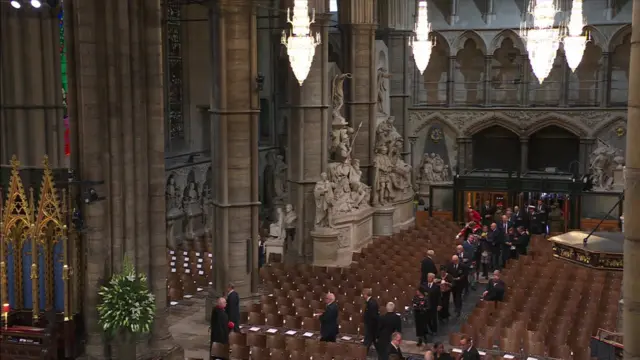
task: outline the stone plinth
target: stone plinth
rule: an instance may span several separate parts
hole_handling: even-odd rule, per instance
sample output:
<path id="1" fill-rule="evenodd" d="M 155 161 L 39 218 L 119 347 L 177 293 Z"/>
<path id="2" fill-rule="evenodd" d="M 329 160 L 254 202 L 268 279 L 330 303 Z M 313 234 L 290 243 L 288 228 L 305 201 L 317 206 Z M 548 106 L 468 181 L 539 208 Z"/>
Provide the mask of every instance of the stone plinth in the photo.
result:
<path id="1" fill-rule="evenodd" d="M 339 240 L 340 234 L 337 230 L 330 228 L 317 228 L 309 233 L 313 241 L 313 253 L 314 257 L 313 264 L 316 266 L 336 266 L 336 262 L 338 259 Z"/>
<path id="2" fill-rule="evenodd" d="M 283 239 L 271 238 L 267 238 L 264 245 L 265 249 L 265 258 L 268 262 L 269 256 L 271 254 L 279 254 L 283 257 L 281 258 L 284 259 L 284 246 L 285 240 Z"/>
<path id="3" fill-rule="evenodd" d="M 385 207 L 376 207 L 373 216 L 373 235 L 378 236 L 389 236 L 393 234 L 394 226 L 394 217 L 395 207 L 391 206 Z"/>
<path id="4" fill-rule="evenodd" d="M 394 205 L 395 210 L 393 214 L 393 231 L 396 232 L 407 228 L 411 226 L 415 223 L 415 206 L 412 198 L 410 198 L 405 200 L 397 202 Z"/>
<path id="5" fill-rule="evenodd" d="M 351 264 L 353 253 L 359 251 L 371 242 L 373 234 L 373 218 L 374 208 L 368 208 L 355 212 L 337 216 L 332 220 L 334 229 L 339 232 L 338 257 L 334 266 L 338 266 L 345 267 Z"/>
<path id="6" fill-rule="evenodd" d="M 619 169 L 615 169 L 613 172 L 613 190 L 616 191 L 620 191 L 624 190 L 624 180 L 623 169 L 621 168 Z"/>

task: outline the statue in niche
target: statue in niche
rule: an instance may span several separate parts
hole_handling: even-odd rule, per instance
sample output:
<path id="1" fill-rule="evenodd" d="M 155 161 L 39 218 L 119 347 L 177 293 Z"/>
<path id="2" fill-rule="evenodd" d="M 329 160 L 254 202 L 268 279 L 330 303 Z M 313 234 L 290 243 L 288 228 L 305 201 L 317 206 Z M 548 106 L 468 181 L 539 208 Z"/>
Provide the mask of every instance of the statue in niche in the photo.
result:
<path id="1" fill-rule="evenodd" d="M 424 154 L 421 162 L 420 167 L 419 177 L 421 181 L 428 183 L 433 183 L 446 182 L 451 181 L 449 167 L 442 158 L 439 154 L 432 153 L 430 154 Z"/>
<path id="2" fill-rule="evenodd" d="M 335 76 L 332 82 L 332 105 L 333 109 L 332 114 L 333 119 L 332 122 L 335 125 L 343 125 L 347 124 L 346 119 L 341 115 L 341 110 L 344 105 L 344 88 L 343 88 L 345 79 L 350 79 L 353 77 L 349 72 L 344 74 L 339 74 Z"/>
<path id="3" fill-rule="evenodd" d="M 213 181 L 212 177 L 212 169 L 210 165 L 206 170 L 205 179 L 202 188 L 201 200 L 201 204 L 203 211 L 203 222 L 206 230 L 211 231 L 212 229 L 213 223 L 212 219 L 213 209 L 212 205 L 213 195 L 211 190 L 211 186 Z"/>
<path id="4" fill-rule="evenodd" d="M 333 190 L 335 185 L 329 181 L 326 173 L 322 172 L 320 176 L 321 180 L 317 182 L 314 188 L 314 195 L 316 207 L 315 224 L 315 228 L 326 228 L 330 227 L 330 210 L 333 205 L 334 195 Z"/>
<path id="5" fill-rule="evenodd" d="M 286 235 L 286 239 L 285 248 L 291 243 L 295 240 L 296 228 L 297 215 L 293 208 L 292 204 L 287 204 L 285 207 L 284 220 L 284 224 Z"/>
<path id="6" fill-rule="evenodd" d="M 374 169 L 373 200 L 373 205 L 385 205 L 395 201 L 405 200 L 413 196 L 413 191 L 411 181 L 411 177 L 412 167 L 402 160 L 402 151 L 404 143 L 402 138 L 393 125 L 394 118 L 390 117 L 378 125 L 376 130 L 375 155 L 373 163 Z"/>
<path id="7" fill-rule="evenodd" d="M 388 88 L 386 84 L 386 79 L 389 79 L 391 76 L 385 68 L 382 67 L 377 69 L 377 89 L 378 87 L 377 96 L 377 113 L 384 115 L 389 115 L 388 109 L 386 109 L 386 101 L 388 97 Z"/>
<path id="8" fill-rule="evenodd" d="M 284 161 L 284 157 L 281 155 L 274 155 L 274 182 L 275 198 L 280 201 L 283 201 L 287 196 L 287 172 L 288 166 Z"/>
<path id="9" fill-rule="evenodd" d="M 181 209 L 181 202 L 180 189 L 176 181 L 176 175 L 173 173 L 171 173 L 168 178 L 165 190 L 166 206 L 167 211 L 173 210 L 177 210 Z"/>
<path id="10" fill-rule="evenodd" d="M 592 152 L 590 159 L 590 167 L 591 175 L 594 187 L 597 190 L 611 190 L 614 184 L 614 170 L 620 170 L 624 165 L 624 156 L 622 155 L 622 151 L 611 146 L 598 138 L 600 145 Z"/>

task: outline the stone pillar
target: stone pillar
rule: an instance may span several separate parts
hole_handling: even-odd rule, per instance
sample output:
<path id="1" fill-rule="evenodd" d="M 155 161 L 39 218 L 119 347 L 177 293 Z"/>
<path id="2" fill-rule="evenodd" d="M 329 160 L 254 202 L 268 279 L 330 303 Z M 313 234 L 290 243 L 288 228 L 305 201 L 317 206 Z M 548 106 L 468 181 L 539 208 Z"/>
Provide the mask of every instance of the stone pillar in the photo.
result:
<path id="1" fill-rule="evenodd" d="M 640 255 L 640 221 L 629 221 L 625 226 L 623 290 L 623 308 L 624 360 L 640 360 L 640 341 L 636 341 L 640 336 L 640 264 L 637 260 Z M 632 219 L 640 219 L 640 78 L 632 75 L 629 79 L 629 90 L 627 131 L 626 166 L 624 172 L 625 178 L 624 195 L 625 193 L 624 208 L 625 217 Z M 640 70 L 640 3 L 634 1 L 633 6 L 630 63 L 629 74 L 637 74 Z"/>
<path id="2" fill-rule="evenodd" d="M 492 65 L 493 55 L 485 55 L 484 82 L 484 106 L 490 106 L 492 101 L 492 79 L 491 75 L 492 71 Z"/>
<path id="3" fill-rule="evenodd" d="M 291 95 L 291 119 L 288 131 L 290 160 L 288 162 L 290 174 L 291 192 L 291 201 L 297 213 L 296 242 L 293 247 L 299 255 L 304 255 L 308 260 L 312 260 L 313 246 L 310 236 L 310 231 L 314 229 L 315 221 L 315 201 L 313 191 L 315 184 L 320 178 L 321 172 L 327 171 L 328 155 L 328 132 L 330 119 L 329 110 L 329 102 L 331 90 L 329 83 L 328 64 L 329 43 L 328 38 L 329 23 L 331 15 L 326 12 L 330 9 L 327 0 L 312 0 L 309 4 L 309 8 L 314 8 L 316 12 L 316 23 L 312 25 L 312 33 L 320 33 L 322 43 L 316 48 L 313 62 L 307 78 L 301 87 L 297 81 L 290 81 Z"/>
<path id="4" fill-rule="evenodd" d="M 529 59 L 527 54 L 521 55 L 522 66 L 522 70 L 520 88 L 520 105 L 525 107 L 529 105 L 529 84 L 531 76 L 531 67 Z"/>
<path id="5" fill-rule="evenodd" d="M 529 138 L 527 137 L 522 137 L 520 138 L 521 150 L 521 164 L 520 169 L 521 173 L 526 173 L 528 170 L 528 160 L 529 142 Z"/>
<path id="6" fill-rule="evenodd" d="M 343 29 L 345 56 L 343 72 L 352 74 L 353 78 L 345 83 L 345 106 L 346 118 L 354 128 L 362 125 L 355 141 L 352 157 L 360 160 L 363 176 L 371 185 L 373 172 L 371 170 L 373 160 L 376 124 L 376 97 L 377 93 L 376 74 L 375 40 L 376 18 L 376 0 L 339 0 L 339 22 Z"/>
<path id="7" fill-rule="evenodd" d="M 601 69 L 600 74 L 601 78 L 600 84 L 601 88 L 599 90 L 599 101 L 600 107 L 608 107 L 609 103 L 610 94 L 611 88 L 611 76 L 610 53 L 608 52 L 603 52 L 601 59 Z"/>
<path id="8" fill-rule="evenodd" d="M 173 348 L 166 322 L 166 280 L 168 269 L 166 257 L 165 202 L 164 119 L 161 8 L 159 1 L 117 0 L 107 2 L 95 0 L 68 0 L 64 2 L 69 66 L 69 112 L 74 131 L 72 135 L 78 149 L 72 160 L 79 166 L 78 174 L 82 180 L 104 180 L 105 184 L 94 188 L 107 199 L 83 206 L 84 219 L 88 230 L 83 236 L 87 261 L 86 268 L 75 273 L 84 276 L 84 318 L 87 335 L 86 354 L 89 359 L 103 359 L 105 352 L 103 333 L 97 321 L 98 286 L 110 278 L 112 272 L 120 270 L 125 256 L 136 265 L 137 270 L 148 275 L 151 292 L 155 295 L 157 312 L 151 336 L 151 346 L 159 350 Z"/>
<path id="9" fill-rule="evenodd" d="M 59 22 L 55 11 L 46 11 L 26 6 L 17 11 L 4 2 L 0 6 L 0 69 L 3 87 L 0 116 L 0 164 L 9 164 L 12 156 L 16 155 L 23 166 L 41 167 L 44 155 L 48 155 L 51 167 L 69 166 L 65 163 L 64 148 L 64 109 L 61 90 L 62 86 L 61 80 L 59 46 Z"/>
<path id="10" fill-rule="evenodd" d="M 389 50 L 389 71 L 391 76 L 389 80 L 390 106 L 390 115 L 395 117 L 395 127 L 404 138 L 405 162 L 409 163 L 409 119 L 408 110 L 410 106 L 412 83 L 412 71 L 415 67 L 414 62 L 410 54 L 411 50 L 409 43 L 415 24 L 415 11 L 416 5 L 415 0 L 380 0 L 378 4 L 380 26 L 385 26 L 380 32 Z"/>
<path id="11" fill-rule="evenodd" d="M 455 80 L 456 60 L 456 56 L 449 56 L 449 63 L 447 77 L 447 106 L 451 106 L 455 104 Z"/>
<path id="12" fill-rule="evenodd" d="M 259 223 L 258 158 L 258 125 L 259 105 L 257 81 L 257 21 L 252 0 L 220 0 L 209 10 L 210 22 L 212 73 L 210 109 L 212 116 L 212 140 L 213 153 L 212 166 L 216 169 L 212 195 L 214 210 L 214 227 L 217 233 L 213 238 L 214 263 L 213 268 L 213 285 L 209 292 L 208 306 L 215 297 L 225 294 L 227 285 L 232 282 L 242 298 L 247 297 L 257 291 Z"/>
<path id="13" fill-rule="evenodd" d="M 561 54 L 561 59 L 562 63 L 561 67 L 562 71 L 561 83 L 560 106 L 563 107 L 567 107 L 569 100 L 569 90 L 571 70 L 566 60 L 566 55 L 564 51 Z"/>

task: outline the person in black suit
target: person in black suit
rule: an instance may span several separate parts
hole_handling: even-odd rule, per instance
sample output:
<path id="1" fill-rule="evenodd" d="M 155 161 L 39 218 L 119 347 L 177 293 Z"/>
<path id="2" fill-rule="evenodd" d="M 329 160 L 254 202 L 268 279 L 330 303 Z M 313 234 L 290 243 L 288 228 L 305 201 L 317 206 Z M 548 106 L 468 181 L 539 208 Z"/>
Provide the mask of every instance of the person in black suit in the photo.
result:
<path id="1" fill-rule="evenodd" d="M 518 237 L 517 250 L 520 255 L 527 255 L 527 251 L 530 240 L 530 235 L 526 229 L 522 226 L 521 226 L 517 228 Z"/>
<path id="2" fill-rule="evenodd" d="M 315 316 L 318 316 L 321 324 L 320 329 L 320 334 L 321 336 L 320 341 L 327 342 L 336 342 L 337 337 L 339 332 L 338 319 L 339 312 L 337 304 L 335 302 L 335 295 L 331 293 L 328 293 L 325 298 L 326 306 L 325 311 L 320 314 L 315 314 Z"/>
<path id="3" fill-rule="evenodd" d="M 412 300 L 412 305 L 415 323 L 416 336 L 418 340 L 417 346 L 421 346 L 423 343 L 427 343 L 427 339 L 426 339 L 428 331 L 427 319 L 428 299 L 425 295 L 426 290 L 422 287 L 416 291 L 416 296 L 415 294 Z"/>
<path id="4" fill-rule="evenodd" d="M 462 291 L 466 288 L 468 280 L 468 271 L 464 264 L 460 264 L 458 256 L 454 255 L 451 260 L 451 263 L 447 267 L 447 273 L 453 277 L 452 291 L 455 309 L 457 317 L 460 317 L 462 309 Z"/>
<path id="5" fill-rule="evenodd" d="M 494 270 L 498 270 L 502 268 L 502 260 L 501 255 L 502 245 L 504 241 L 502 232 L 498 228 L 496 223 L 492 223 L 489 231 L 487 235 L 487 242 L 491 250 L 491 268 Z"/>
<path id="6" fill-rule="evenodd" d="M 383 355 L 378 357 L 378 359 L 383 360 L 390 360 L 394 359 L 403 360 L 405 359 L 403 355 L 401 350 L 400 345 L 402 341 L 402 336 L 400 332 L 395 332 L 390 336 L 391 340 L 388 344 L 387 349 L 388 347 L 388 352 Z"/>
<path id="7" fill-rule="evenodd" d="M 228 320 L 234 323 L 233 332 L 239 332 L 240 310 L 240 299 L 238 293 L 234 289 L 234 285 L 229 283 L 228 288 L 228 292 L 226 300 L 226 306 L 225 311 L 227 314 Z"/>
<path id="8" fill-rule="evenodd" d="M 460 340 L 460 345 L 463 351 L 460 360 L 482 360 L 478 351 L 473 345 L 473 340 L 467 337 L 468 336 L 463 335 Z"/>
<path id="9" fill-rule="evenodd" d="M 364 321 L 364 340 L 363 344 L 368 350 L 372 344 L 376 347 L 377 343 L 376 338 L 378 329 L 379 311 L 379 307 L 377 302 L 372 296 L 372 291 L 369 287 L 362 290 L 362 296 L 365 300 Z"/>
<path id="10" fill-rule="evenodd" d="M 513 212 L 510 220 L 514 227 L 524 226 L 525 228 L 527 225 L 527 214 L 517 206 L 514 206 Z"/>
<path id="11" fill-rule="evenodd" d="M 210 343 L 209 347 L 211 350 L 211 346 L 214 342 L 222 344 L 228 344 L 229 340 L 229 335 L 230 329 L 233 329 L 235 325 L 229 321 L 227 314 L 225 311 L 226 305 L 226 300 L 224 297 L 220 297 L 217 301 L 217 304 L 212 311 L 209 330 L 210 332 Z"/>
<path id="12" fill-rule="evenodd" d="M 438 330 L 438 312 L 443 308 L 440 304 L 442 300 L 442 296 L 441 292 L 440 285 L 435 282 L 435 273 L 429 273 L 428 276 L 428 280 L 424 287 L 424 291 L 428 299 L 427 303 L 426 314 L 426 323 L 428 332 L 432 335 L 436 334 Z"/>
<path id="13" fill-rule="evenodd" d="M 424 284 L 427 280 L 427 275 L 430 273 L 437 273 L 437 268 L 433 258 L 435 256 L 435 252 L 432 250 L 428 250 L 427 253 L 427 257 L 424 258 L 421 263 L 421 277 L 420 284 Z"/>
<path id="14" fill-rule="evenodd" d="M 537 222 L 536 227 L 539 231 L 540 234 L 546 234 L 547 230 L 549 210 L 547 206 L 544 203 L 542 199 L 538 199 L 535 210 L 536 218 Z"/>
<path id="15" fill-rule="evenodd" d="M 496 270 L 493 274 L 493 278 L 488 282 L 485 290 L 482 296 L 483 300 L 490 301 L 503 301 L 506 288 L 506 284 L 504 282 L 500 277 L 500 271 Z"/>
<path id="16" fill-rule="evenodd" d="M 402 323 L 401 317 L 395 312 L 395 305 L 392 301 L 386 304 L 386 313 L 380 317 L 379 324 L 378 337 L 378 354 L 389 354 L 389 345 L 392 340 L 392 334 L 396 332 L 401 333 Z"/>
<path id="17" fill-rule="evenodd" d="M 493 218 L 495 213 L 495 209 L 491 204 L 489 200 L 486 200 L 484 204 L 481 209 L 482 224 L 488 226 L 493 222 Z"/>
<path id="18" fill-rule="evenodd" d="M 450 315 L 449 309 L 449 305 L 451 300 L 451 292 L 453 281 L 453 277 L 447 273 L 447 268 L 445 265 L 441 265 L 440 278 L 436 281 L 440 287 L 441 295 L 440 307 L 442 307 L 438 313 L 439 319 L 443 321 L 449 319 Z"/>

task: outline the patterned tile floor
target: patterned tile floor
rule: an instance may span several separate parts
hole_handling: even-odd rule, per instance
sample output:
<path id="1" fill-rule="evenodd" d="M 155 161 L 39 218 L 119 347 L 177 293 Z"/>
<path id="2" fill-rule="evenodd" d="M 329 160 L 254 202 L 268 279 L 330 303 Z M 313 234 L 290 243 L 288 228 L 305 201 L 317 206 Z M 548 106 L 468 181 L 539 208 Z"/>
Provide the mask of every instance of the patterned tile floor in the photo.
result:
<path id="1" fill-rule="evenodd" d="M 208 359 L 208 324 L 205 319 L 205 304 L 206 292 L 201 292 L 192 298 L 183 300 L 177 305 L 170 307 L 168 318 L 171 332 L 176 343 L 183 347 L 185 351 L 185 359 Z M 462 316 L 458 319 L 453 318 L 448 322 L 441 325 L 438 336 L 430 340 L 430 345 L 435 341 L 439 341 L 448 346 L 450 332 L 458 332 L 462 324 L 468 315 L 473 311 L 482 292 L 483 285 L 479 285 L 476 291 L 472 291 L 464 302 Z M 413 319 L 409 317 L 403 323 L 403 333 L 405 340 L 402 351 L 406 353 L 421 354 L 426 350 L 425 346 L 417 347 Z M 377 359 L 373 352 L 369 359 Z"/>

